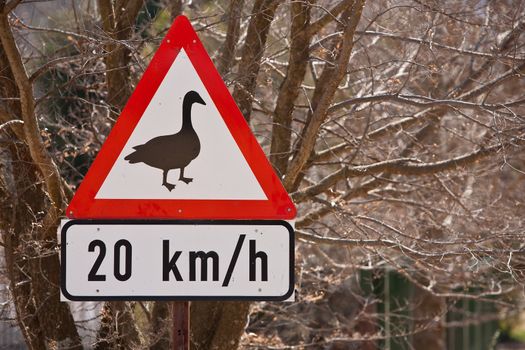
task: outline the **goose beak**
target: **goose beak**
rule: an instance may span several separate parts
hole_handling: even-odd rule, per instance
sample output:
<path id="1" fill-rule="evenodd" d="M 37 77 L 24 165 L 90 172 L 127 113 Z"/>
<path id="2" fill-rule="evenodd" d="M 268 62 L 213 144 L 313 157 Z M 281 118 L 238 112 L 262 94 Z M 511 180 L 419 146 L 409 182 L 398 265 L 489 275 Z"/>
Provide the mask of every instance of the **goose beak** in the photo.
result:
<path id="1" fill-rule="evenodd" d="M 204 105 L 206 105 L 205 101 L 199 96 L 201 95 L 198 95 L 195 101 L 197 103 Z"/>

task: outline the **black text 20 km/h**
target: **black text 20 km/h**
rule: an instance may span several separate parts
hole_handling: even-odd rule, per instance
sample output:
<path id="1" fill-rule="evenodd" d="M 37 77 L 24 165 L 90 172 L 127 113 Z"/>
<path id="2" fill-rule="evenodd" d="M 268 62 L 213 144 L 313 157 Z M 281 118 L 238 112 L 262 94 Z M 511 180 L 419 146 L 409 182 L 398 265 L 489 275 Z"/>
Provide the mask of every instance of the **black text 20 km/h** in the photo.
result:
<path id="1" fill-rule="evenodd" d="M 170 253 L 170 240 L 162 240 L 162 261 L 162 276 L 163 281 L 169 281 L 172 274 L 176 281 L 185 281 L 179 269 L 177 264 L 183 255 L 188 258 L 189 273 L 187 277 L 189 281 L 208 281 L 208 262 L 210 263 L 212 274 L 211 280 L 215 281 L 219 281 L 219 272 L 221 264 L 221 259 L 217 251 L 212 250 L 208 251 L 191 251 L 185 252 L 180 250 Z M 115 278 L 119 281 L 123 282 L 128 280 L 132 274 L 132 245 L 127 239 L 120 239 L 114 245 L 113 273 Z M 260 260 L 260 281 L 268 281 L 268 256 L 266 252 L 256 250 L 256 240 L 252 238 L 249 242 L 249 281 L 256 281 L 256 268 L 257 260 Z M 94 252 L 98 247 L 98 254 L 87 277 L 89 281 L 106 281 L 106 275 L 98 273 L 106 255 L 106 244 L 102 241 L 97 239 L 90 242 L 88 246 L 88 252 Z M 229 261 L 227 270 L 222 283 L 223 288 L 228 286 L 246 236 L 245 234 L 240 234 L 232 255 Z M 200 261 L 200 274 L 197 274 L 197 261 Z M 121 264 L 122 256 L 125 263 Z"/>
<path id="2" fill-rule="evenodd" d="M 75 301 L 124 300 L 287 300 L 294 291 L 294 240 L 293 229 L 287 222 L 275 220 L 183 221 L 168 220 L 164 221 L 130 220 L 70 220 L 63 223 L 61 230 L 61 251 L 62 271 L 61 288 L 64 299 Z"/>

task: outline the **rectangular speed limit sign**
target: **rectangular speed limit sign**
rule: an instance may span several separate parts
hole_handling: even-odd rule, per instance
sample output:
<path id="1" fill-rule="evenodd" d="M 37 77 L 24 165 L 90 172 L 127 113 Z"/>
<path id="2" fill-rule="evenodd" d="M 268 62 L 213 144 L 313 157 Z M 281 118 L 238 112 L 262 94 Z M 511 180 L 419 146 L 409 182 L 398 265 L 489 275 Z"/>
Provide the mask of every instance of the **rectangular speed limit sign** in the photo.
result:
<path id="1" fill-rule="evenodd" d="M 285 300 L 292 295 L 294 287 L 294 240 L 292 227 L 285 221 L 237 221 L 123 221 L 71 220 L 63 223 L 61 230 L 61 259 L 62 267 L 61 290 L 65 299 L 75 301 L 122 300 Z"/>

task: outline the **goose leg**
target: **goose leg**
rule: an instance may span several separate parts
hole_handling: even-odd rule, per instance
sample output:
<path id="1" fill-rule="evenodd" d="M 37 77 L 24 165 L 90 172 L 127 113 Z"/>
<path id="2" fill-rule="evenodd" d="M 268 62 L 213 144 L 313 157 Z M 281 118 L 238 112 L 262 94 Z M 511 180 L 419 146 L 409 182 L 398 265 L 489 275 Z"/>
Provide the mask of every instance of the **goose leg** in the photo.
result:
<path id="1" fill-rule="evenodd" d="M 170 192 L 175 188 L 175 185 L 167 182 L 167 177 L 169 169 L 167 170 L 163 170 L 163 181 L 162 185 L 166 187 Z"/>
<path id="2" fill-rule="evenodd" d="M 186 168 L 181 168 L 180 173 L 179 180 L 185 182 L 187 184 L 188 184 L 193 181 L 193 178 L 188 178 L 184 177 L 184 169 Z"/>

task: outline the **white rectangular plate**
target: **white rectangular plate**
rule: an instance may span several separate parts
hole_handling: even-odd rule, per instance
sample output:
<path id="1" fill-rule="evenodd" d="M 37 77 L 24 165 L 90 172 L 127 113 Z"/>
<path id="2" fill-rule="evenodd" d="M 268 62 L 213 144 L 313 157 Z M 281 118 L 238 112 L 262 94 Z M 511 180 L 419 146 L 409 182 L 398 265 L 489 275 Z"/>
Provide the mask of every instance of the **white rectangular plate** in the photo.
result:
<path id="1" fill-rule="evenodd" d="M 64 298 L 73 301 L 123 300 L 287 300 L 294 292 L 294 241 L 293 228 L 285 221 L 242 220 L 212 221 L 80 220 L 70 220 L 61 227 L 61 254 L 62 270 L 61 288 Z"/>

